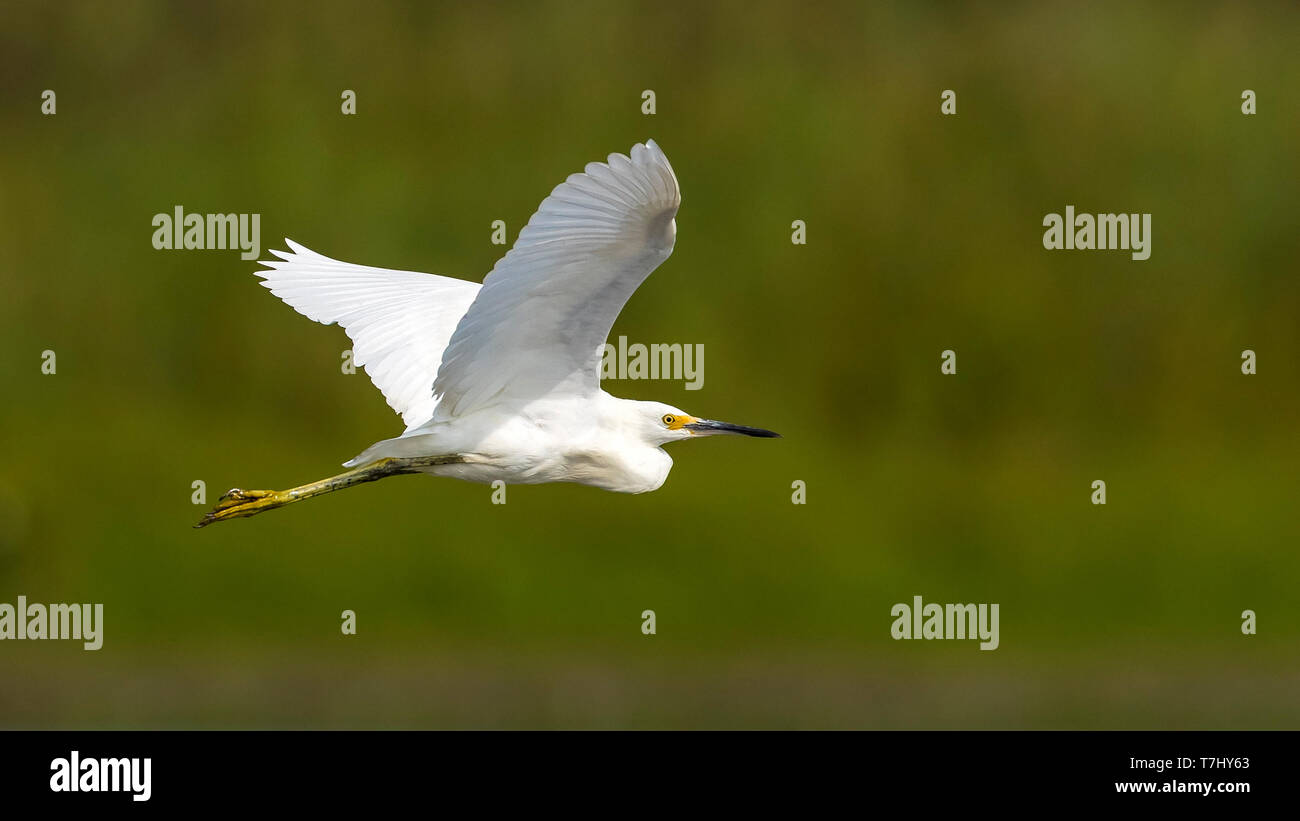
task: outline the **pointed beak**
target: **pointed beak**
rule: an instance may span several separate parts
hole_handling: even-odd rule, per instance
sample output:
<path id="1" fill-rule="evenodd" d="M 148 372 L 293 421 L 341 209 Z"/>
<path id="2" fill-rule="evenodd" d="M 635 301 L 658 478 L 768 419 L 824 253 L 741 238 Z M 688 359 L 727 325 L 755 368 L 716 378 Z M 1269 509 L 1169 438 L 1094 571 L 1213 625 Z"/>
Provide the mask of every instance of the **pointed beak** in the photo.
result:
<path id="1" fill-rule="evenodd" d="M 769 430 L 711 420 L 698 419 L 681 427 L 691 431 L 694 435 L 701 436 L 724 434 L 732 434 L 763 438 L 780 438 L 779 434 Z"/>

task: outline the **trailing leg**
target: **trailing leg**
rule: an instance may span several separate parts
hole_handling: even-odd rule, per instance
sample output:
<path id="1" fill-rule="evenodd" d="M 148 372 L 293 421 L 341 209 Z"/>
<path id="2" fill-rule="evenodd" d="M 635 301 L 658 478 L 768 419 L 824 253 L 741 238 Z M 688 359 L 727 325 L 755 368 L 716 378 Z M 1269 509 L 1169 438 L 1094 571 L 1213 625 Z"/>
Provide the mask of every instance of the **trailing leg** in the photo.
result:
<path id="1" fill-rule="evenodd" d="M 232 489 L 221 497 L 212 511 L 208 512 L 195 527 L 199 529 L 215 522 L 251 516 L 306 499 L 395 475 L 421 472 L 422 468 L 465 461 L 459 455 L 404 458 L 400 457 L 384 458 L 319 481 L 282 491 Z"/>

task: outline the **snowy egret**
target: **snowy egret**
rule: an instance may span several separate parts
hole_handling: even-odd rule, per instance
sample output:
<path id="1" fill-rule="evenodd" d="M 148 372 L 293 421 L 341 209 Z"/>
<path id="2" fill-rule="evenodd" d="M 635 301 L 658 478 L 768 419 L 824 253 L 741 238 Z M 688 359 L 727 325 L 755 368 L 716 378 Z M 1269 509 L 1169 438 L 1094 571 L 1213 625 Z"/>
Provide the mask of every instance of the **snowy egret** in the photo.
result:
<path id="1" fill-rule="evenodd" d="M 283 492 L 233 489 L 195 527 L 251 515 L 309 498 L 397 474 L 424 473 L 484 483 L 576 482 L 618 492 L 643 493 L 661 487 L 673 463 L 662 444 L 721 433 L 774 438 L 772 431 L 698 418 L 665 403 L 617 399 L 600 388 L 601 349 L 616 318 L 633 291 L 673 252 L 680 195 L 673 168 L 653 140 L 570 176 L 545 199 L 482 285 L 435 275 L 362 266 L 333 260 L 286 239 L 290 252 L 271 251 L 280 259 L 261 263 L 262 284 L 297 311 L 320 323 L 341 325 L 354 343 L 353 355 L 407 426 L 403 435 L 378 442 L 344 465 L 350 471 Z"/>

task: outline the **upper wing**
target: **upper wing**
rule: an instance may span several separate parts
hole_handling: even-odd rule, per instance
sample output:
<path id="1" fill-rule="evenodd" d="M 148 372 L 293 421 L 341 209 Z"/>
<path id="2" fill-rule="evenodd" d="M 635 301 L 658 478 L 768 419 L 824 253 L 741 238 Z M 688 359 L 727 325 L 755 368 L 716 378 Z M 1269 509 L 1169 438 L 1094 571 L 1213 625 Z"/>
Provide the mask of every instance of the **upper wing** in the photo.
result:
<path id="1" fill-rule="evenodd" d="M 660 148 L 651 141 L 633 147 L 629 156 L 611 154 L 607 163 L 591 163 L 553 190 L 520 233 L 515 245 L 495 266 L 451 338 L 433 386 L 439 418 L 458 416 L 506 397 L 525 399 L 556 393 L 586 394 L 598 390 L 600 351 L 619 312 L 633 292 L 672 251 L 680 196 L 674 172 Z"/>
<path id="2" fill-rule="evenodd" d="M 330 259 L 286 238 L 292 253 L 271 250 L 281 260 L 259 262 L 272 270 L 257 271 L 265 287 L 304 316 L 327 325 L 338 322 L 353 341 L 353 362 L 363 367 L 393 409 L 400 414 L 409 429 L 430 419 L 436 406 L 430 388 L 451 335 L 481 287 L 477 284 L 435 275 L 362 266 Z"/>

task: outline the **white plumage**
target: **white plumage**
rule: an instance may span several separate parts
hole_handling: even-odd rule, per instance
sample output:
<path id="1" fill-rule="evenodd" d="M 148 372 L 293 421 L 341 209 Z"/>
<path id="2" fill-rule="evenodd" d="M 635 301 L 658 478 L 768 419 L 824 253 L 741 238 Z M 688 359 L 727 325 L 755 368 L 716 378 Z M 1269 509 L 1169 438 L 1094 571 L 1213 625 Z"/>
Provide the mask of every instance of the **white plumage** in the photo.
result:
<path id="1" fill-rule="evenodd" d="M 435 405 L 432 384 L 444 351 L 457 325 L 481 289 L 478 284 L 436 275 L 363 266 L 332 260 L 286 238 L 290 252 L 272 251 L 281 260 L 261 262 L 272 269 L 259 272 L 264 286 L 304 316 L 324 324 L 340 324 L 353 342 L 353 363 L 363 368 L 410 429 L 431 418 Z"/>
<path id="2" fill-rule="evenodd" d="M 680 195 L 673 169 L 654 141 L 634 146 L 630 157 L 613 153 L 607 163 L 591 163 L 554 189 L 521 232 L 515 244 L 480 285 L 448 277 L 370 267 L 333 260 L 286 238 L 292 252 L 271 251 L 281 260 L 264 262 L 263 285 L 299 312 L 323 324 L 339 323 L 354 342 L 353 356 L 411 430 L 435 416 L 446 420 L 503 398 L 537 398 L 552 393 L 594 394 L 599 388 L 599 354 L 617 315 L 636 288 L 672 252 Z"/>
<path id="3" fill-rule="evenodd" d="M 353 341 L 353 355 L 407 426 L 402 436 L 377 443 L 349 462 L 348 466 L 388 465 L 347 483 L 330 480 L 290 491 L 233 491 L 209 517 L 215 520 L 253 514 L 289 501 L 254 503 L 281 493 L 291 501 L 397 472 L 424 472 L 483 482 L 530 483 L 568 480 L 624 492 L 642 492 L 659 488 L 673 463 L 660 446 L 670 441 L 718 433 L 776 436 L 768 431 L 699 419 L 667 404 L 616 399 L 599 388 L 601 349 L 617 316 L 632 293 L 673 251 L 680 194 L 672 167 L 659 147 L 651 140 L 572 175 L 552 191 L 481 285 L 447 277 L 362 266 L 331 259 L 286 239 L 290 252 L 272 251 L 279 259 L 263 263 L 263 285 L 299 312 L 323 324 L 339 323 Z"/>

